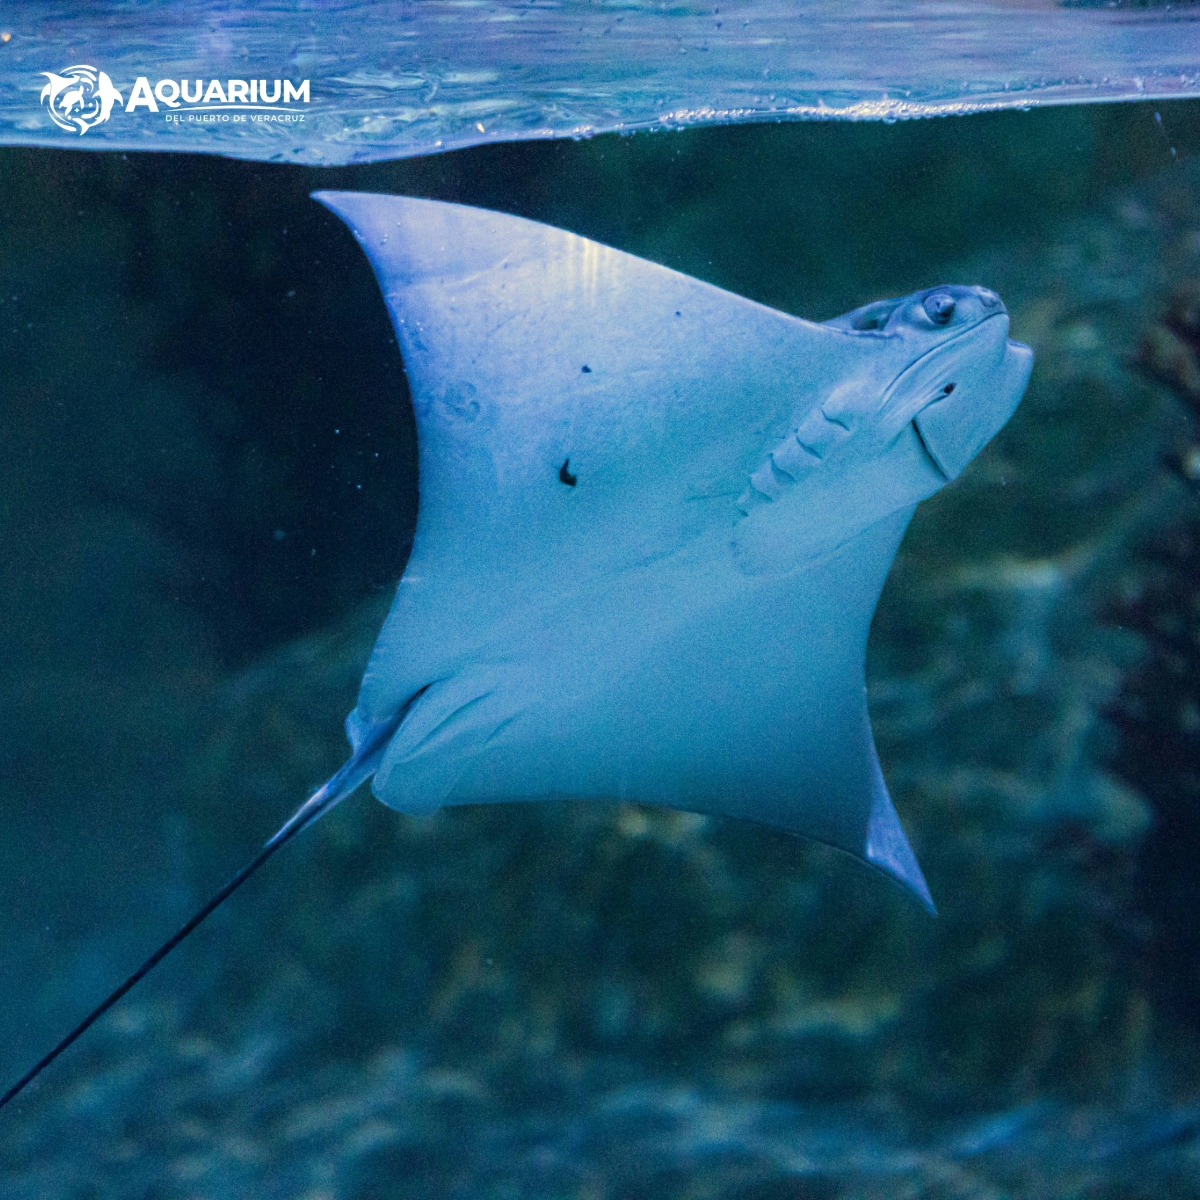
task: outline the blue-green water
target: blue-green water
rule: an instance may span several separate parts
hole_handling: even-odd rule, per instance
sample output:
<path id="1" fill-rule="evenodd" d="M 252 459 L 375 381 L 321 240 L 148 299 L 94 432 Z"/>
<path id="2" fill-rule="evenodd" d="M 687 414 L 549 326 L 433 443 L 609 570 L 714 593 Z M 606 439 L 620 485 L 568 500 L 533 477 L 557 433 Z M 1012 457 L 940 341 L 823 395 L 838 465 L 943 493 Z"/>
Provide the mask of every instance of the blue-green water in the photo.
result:
<path id="1" fill-rule="evenodd" d="M 1197 1056 L 1196 820 L 1196 494 L 1188 459 L 1198 441 L 1189 288 L 1200 275 L 1194 105 L 1079 108 L 890 126 L 790 125 L 492 147 L 371 167 L 320 170 L 172 156 L 0 150 L 0 813 L 0 1068 L 14 1078 L 245 859 L 343 755 L 341 724 L 412 535 L 417 479 L 403 372 L 374 282 L 350 235 L 306 197 L 318 186 L 401 192 L 493 206 L 564 226 L 793 312 L 822 319 L 869 300 L 955 279 L 995 287 L 1039 362 L 1019 415 L 964 477 L 919 513 L 889 582 L 871 638 L 871 708 L 886 771 L 942 911 L 936 923 L 852 861 L 765 829 L 629 807 L 520 806 L 401 818 L 363 795 L 303 837 L 0 1118 L 0 1172 L 6 1197 L 120 1197 L 1061 1197 L 1196 1196 Z"/>

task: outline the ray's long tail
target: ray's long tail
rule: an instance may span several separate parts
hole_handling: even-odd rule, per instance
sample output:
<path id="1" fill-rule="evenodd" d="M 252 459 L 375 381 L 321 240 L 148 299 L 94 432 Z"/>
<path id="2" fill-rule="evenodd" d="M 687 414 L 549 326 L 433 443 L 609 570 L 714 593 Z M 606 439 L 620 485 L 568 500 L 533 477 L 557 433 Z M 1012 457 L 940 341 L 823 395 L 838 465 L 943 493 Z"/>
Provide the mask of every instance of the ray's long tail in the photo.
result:
<path id="1" fill-rule="evenodd" d="M 282 847 L 355 791 L 375 773 L 384 749 L 398 722 L 390 722 L 377 728 L 361 742 L 344 766 L 307 799 L 251 860 L 129 976 L 0 1097 L 1 1109 L 18 1095 L 161 962 L 248 880 Z"/>

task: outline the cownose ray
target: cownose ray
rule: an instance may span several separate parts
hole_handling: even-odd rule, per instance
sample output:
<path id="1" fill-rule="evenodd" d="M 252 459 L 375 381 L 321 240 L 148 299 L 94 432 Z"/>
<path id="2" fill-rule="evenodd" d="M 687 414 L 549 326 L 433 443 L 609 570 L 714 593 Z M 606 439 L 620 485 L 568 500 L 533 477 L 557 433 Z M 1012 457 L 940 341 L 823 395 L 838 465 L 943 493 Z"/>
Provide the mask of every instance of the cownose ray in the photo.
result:
<path id="1" fill-rule="evenodd" d="M 324 191 L 315 197 L 345 221 L 365 250 L 385 295 L 406 365 L 419 436 L 419 516 L 411 555 L 346 725 L 352 755 L 217 895 L 0 1099 L 5 1104 L 164 957 L 288 840 L 371 778 L 376 796 L 400 812 L 425 812 L 445 805 L 558 798 L 634 801 L 767 822 L 855 854 L 902 885 L 932 912 L 934 903 L 884 783 L 868 717 L 864 665 L 869 628 L 884 581 L 916 505 L 956 478 L 1015 411 L 1029 380 L 1033 352 L 1010 338 L 1002 301 L 985 287 L 942 286 L 858 309 L 820 325 L 788 315 L 664 267 L 539 222 L 455 204 L 384 195 Z"/>

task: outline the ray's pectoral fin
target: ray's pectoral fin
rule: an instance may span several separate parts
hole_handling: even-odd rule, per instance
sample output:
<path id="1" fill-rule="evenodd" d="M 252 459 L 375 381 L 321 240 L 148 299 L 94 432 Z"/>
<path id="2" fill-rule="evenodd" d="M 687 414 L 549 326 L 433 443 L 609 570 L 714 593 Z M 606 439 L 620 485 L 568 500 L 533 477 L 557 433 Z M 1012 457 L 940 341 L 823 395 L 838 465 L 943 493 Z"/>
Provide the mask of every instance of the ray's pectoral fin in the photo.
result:
<path id="1" fill-rule="evenodd" d="M 489 744 L 517 713 L 496 680 L 481 671 L 469 670 L 430 684 L 414 696 L 384 753 L 373 784 L 376 796 L 395 810 L 406 812 L 427 812 L 442 807 L 476 754 Z"/>

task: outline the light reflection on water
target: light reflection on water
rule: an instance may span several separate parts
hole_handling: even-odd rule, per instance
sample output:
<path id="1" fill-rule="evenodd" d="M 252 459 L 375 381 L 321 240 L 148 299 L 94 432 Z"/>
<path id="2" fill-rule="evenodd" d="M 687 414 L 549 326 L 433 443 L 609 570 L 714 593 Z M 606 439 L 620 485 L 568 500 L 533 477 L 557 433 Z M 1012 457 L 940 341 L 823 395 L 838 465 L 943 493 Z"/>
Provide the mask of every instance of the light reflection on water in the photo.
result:
<path id="1" fill-rule="evenodd" d="M 31 4 L 0 25 L 12 39 L 0 45 L 0 143 L 200 151 L 257 159 L 331 165 L 382 160 L 493 142 L 767 120 L 808 119 L 892 120 L 1054 104 L 1192 96 L 1200 93 L 1200 12 L 1172 5 L 1062 5 L 1040 0 L 983 0 L 973 4 L 934 0 L 741 0 L 674 3 L 461 3 L 457 0 L 427 0 L 379 12 L 377 5 L 341 2 L 306 11 L 279 0 L 238 9 L 216 0 L 187 0 L 147 21 L 144 3 L 107 6 L 101 19 L 81 5 Z M 120 110 L 81 140 L 54 127 L 38 104 L 43 75 L 75 61 L 84 46 L 88 62 L 108 72 L 127 103 L 135 79 L 310 78 L 313 96 L 302 123 L 171 123 L 166 105 L 157 112 Z"/>

